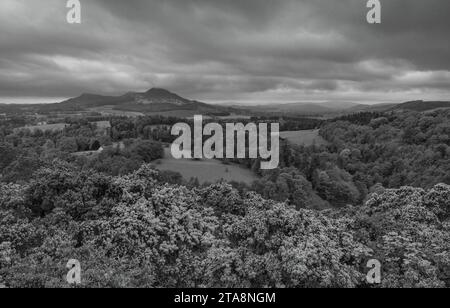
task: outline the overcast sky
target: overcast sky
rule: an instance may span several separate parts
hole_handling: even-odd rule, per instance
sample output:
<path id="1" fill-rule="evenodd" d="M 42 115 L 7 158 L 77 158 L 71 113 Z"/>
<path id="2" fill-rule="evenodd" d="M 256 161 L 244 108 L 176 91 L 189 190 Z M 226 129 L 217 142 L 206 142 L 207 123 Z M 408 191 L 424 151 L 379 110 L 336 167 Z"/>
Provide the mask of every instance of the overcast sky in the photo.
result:
<path id="1" fill-rule="evenodd" d="M 307 101 L 399 102 L 418 99 L 429 100 L 433 99 L 450 100 L 450 0 L 382 0 L 382 25 L 370 25 L 366 22 L 367 0 L 92 0 L 82 0 L 82 25 L 69 25 L 66 21 L 66 0 L 0 0 L 0 102 L 52 102 L 86 93 L 111 94 L 122 94 L 129 91 L 145 91 L 152 87 L 163 87 L 188 98 L 209 102 L 286 102 Z"/>

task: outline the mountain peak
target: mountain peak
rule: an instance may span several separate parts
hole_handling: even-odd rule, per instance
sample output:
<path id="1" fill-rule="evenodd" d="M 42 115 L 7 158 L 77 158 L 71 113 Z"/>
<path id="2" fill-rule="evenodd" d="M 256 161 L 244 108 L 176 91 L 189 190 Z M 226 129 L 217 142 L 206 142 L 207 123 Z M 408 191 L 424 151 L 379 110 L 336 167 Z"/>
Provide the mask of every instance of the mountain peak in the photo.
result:
<path id="1" fill-rule="evenodd" d="M 81 95 L 76 98 L 87 98 L 94 97 L 98 97 L 99 95 L 94 94 L 90 93 L 82 93 Z"/>
<path id="2" fill-rule="evenodd" d="M 209 106 L 204 104 L 184 98 L 163 88 L 153 88 L 145 92 L 129 92 L 120 96 L 106 96 L 88 93 L 85 93 L 77 97 L 62 102 L 63 105 L 71 105 L 79 109 L 82 108 L 91 108 L 105 106 L 122 106 L 122 108 L 131 108 L 132 111 L 140 111 L 144 110 L 150 112 L 178 110 L 194 110 L 201 107 L 213 110 L 217 109 Z"/>
<path id="3" fill-rule="evenodd" d="M 144 93 L 143 92 L 143 96 L 147 101 L 147 103 L 158 102 L 168 103 L 170 104 L 181 105 L 186 104 L 190 102 L 191 101 L 180 96 L 165 89 L 159 88 L 153 88 L 148 91 Z"/>
<path id="4" fill-rule="evenodd" d="M 171 92 L 165 89 L 161 88 L 160 88 L 155 87 L 150 89 L 145 93 L 171 93 Z"/>
<path id="5" fill-rule="evenodd" d="M 145 96 L 150 95 L 156 97 L 179 97 L 179 96 L 165 89 L 161 88 L 152 88 L 143 94 L 147 95 Z"/>

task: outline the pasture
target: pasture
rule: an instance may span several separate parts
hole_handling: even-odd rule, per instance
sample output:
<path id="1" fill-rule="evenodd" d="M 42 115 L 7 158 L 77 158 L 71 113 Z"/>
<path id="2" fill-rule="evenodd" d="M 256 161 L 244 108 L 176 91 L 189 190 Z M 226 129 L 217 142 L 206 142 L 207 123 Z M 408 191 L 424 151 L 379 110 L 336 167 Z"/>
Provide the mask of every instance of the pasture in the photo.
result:
<path id="1" fill-rule="evenodd" d="M 201 184 L 206 183 L 215 183 L 221 181 L 229 182 L 233 181 L 238 182 L 243 182 L 249 185 L 258 178 L 253 172 L 240 166 L 232 164 L 228 165 L 223 164 L 221 161 L 215 160 L 195 160 L 185 159 L 177 160 L 172 157 L 170 150 L 170 148 L 165 148 L 165 158 L 158 161 L 159 162 L 153 165 L 159 170 L 166 170 L 180 173 L 186 181 L 192 178 L 197 178 Z"/>

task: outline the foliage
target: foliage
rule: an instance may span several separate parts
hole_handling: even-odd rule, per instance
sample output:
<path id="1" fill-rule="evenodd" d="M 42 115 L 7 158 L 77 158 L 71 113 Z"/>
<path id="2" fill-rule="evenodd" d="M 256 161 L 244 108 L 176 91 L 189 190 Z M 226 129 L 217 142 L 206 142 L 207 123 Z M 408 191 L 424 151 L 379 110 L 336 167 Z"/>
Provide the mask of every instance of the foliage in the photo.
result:
<path id="1" fill-rule="evenodd" d="M 258 160 L 236 160 L 262 177 L 250 187 L 237 183 L 202 186 L 194 179 L 186 183 L 178 173 L 156 171 L 146 164 L 162 157 L 162 142 L 170 142 L 169 128 L 177 119 L 152 117 L 111 119 L 111 134 L 101 134 L 86 120 L 66 120 L 70 125 L 63 132 L 15 131 L 13 122 L 4 124 L 0 131 L 0 287 L 69 287 L 65 280 L 67 260 L 78 259 L 82 266 L 82 287 L 370 287 L 365 280 L 367 259 L 378 259 L 382 264 L 382 287 L 450 287 L 450 143 L 449 110 L 428 113 L 398 112 L 389 114 L 365 113 L 325 122 L 307 121 L 304 126 L 321 125 L 321 136 L 328 140 L 328 145 L 304 147 L 282 142 L 280 152 L 280 169 L 260 171 Z M 292 118 L 285 122 L 286 127 L 302 126 Z"/>
<path id="2" fill-rule="evenodd" d="M 69 287 L 64 279 L 67 272 L 65 265 L 69 259 L 78 259 L 82 265 L 82 287 L 365 287 L 365 262 L 370 258 L 376 258 L 383 262 L 383 287 L 440 287 L 449 285 L 449 216 L 450 187 L 443 184 L 429 190 L 405 188 L 374 193 L 363 207 L 321 212 L 291 206 L 287 203 L 264 199 L 256 193 L 240 192 L 226 184 L 217 184 L 202 188 L 189 189 L 183 186 L 163 183 L 159 172 L 146 165 L 130 175 L 114 177 L 79 169 L 65 162 L 55 161 L 52 166 L 43 168 L 36 173 L 28 185 L 0 184 L 0 274 L 6 287 Z M 287 170 L 277 176 L 281 182 L 303 185 L 308 182 L 293 171 Z"/>

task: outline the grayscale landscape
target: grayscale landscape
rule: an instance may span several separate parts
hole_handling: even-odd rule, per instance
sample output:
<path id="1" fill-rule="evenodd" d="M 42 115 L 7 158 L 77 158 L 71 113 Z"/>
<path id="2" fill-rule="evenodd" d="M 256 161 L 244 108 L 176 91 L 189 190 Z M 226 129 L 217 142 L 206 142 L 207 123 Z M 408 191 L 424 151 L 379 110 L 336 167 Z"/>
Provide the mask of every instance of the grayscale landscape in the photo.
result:
<path id="1" fill-rule="evenodd" d="M 69 23 L 66 1 L 1 0 L 0 5 L 0 288 L 254 288 L 258 289 L 343 288 L 450 288 L 450 34 L 449 0 L 408 0 L 382 1 L 382 23 L 368 24 L 366 1 L 348 0 L 225 1 L 221 0 L 131 0 L 127 1 L 81 0 L 81 23 Z M 196 115 L 202 115 L 203 125 L 279 125 L 279 165 L 271 170 L 262 168 L 267 159 L 260 157 L 175 158 L 170 148 L 179 137 L 171 131 L 179 122 L 194 129 Z M 245 153 L 251 153 L 250 131 L 245 131 Z M 200 147 L 212 136 L 200 136 Z"/>

